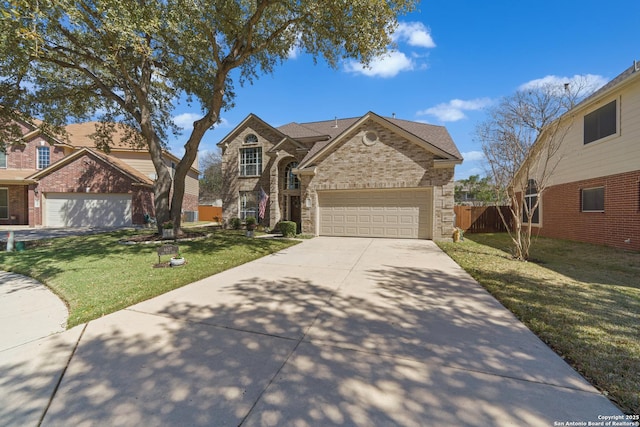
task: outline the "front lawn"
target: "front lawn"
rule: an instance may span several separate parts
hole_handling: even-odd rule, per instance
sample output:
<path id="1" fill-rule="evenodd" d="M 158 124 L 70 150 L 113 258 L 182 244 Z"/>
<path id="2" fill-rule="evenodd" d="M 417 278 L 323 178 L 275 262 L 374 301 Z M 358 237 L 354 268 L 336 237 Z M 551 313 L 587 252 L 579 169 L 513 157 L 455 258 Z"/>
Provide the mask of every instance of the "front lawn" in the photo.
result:
<path id="1" fill-rule="evenodd" d="M 279 239 L 254 239 L 245 237 L 244 232 L 216 230 L 212 236 L 206 239 L 177 243 L 181 253 L 188 262 L 185 266 L 170 268 L 153 268 L 158 263 L 157 244 L 122 245 L 118 241 L 141 232 L 123 231 L 87 236 L 80 236 L 42 241 L 22 252 L 0 253 L 0 269 L 30 276 L 47 285 L 66 302 L 69 308 L 68 327 L 72 327 L 201 279 L 296 244 L 296 241 Z M 162 261 L 167 262 L 171 256 L 162 256 Z"/>
<path id="2" fill-rule="evenodd" d="M 538 238 L 532 247 L 531 254 L 532 262 L 513 261 L 509 253 L 509 240 L 507 234 L 475 234 L 466 236 L 464 242 L 456 243 L 438 242 L 439 246 L 535 333 L 595 386 L 601 390 L 624 411 L 631 414 L 640 414 L 640 253 L 624 251 L 605 247 L 551 239 Z"/>

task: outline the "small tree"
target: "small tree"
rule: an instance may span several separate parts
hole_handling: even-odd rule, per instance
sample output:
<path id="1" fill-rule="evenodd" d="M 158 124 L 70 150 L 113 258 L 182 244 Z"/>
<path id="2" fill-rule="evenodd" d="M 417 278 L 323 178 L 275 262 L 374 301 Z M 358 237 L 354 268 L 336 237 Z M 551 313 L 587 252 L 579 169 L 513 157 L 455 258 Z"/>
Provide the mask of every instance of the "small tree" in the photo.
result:
<path id="1" fill-rule="evenodd" d="M 200 167 L 203 172 L 199 180 L 199 197 L 201 201 L 212 201 L 221 198 L 222 192 L 223 177 L 222 170 L 222 160 L 218 149 L 214 151 L 209 151 L 203 158 L 201 162 Z"/>
<path id="2" fill-rule="evenodd" d="M 494 184 L 495 201 L 507 201 L 512 221 L 507 221 L 502 210 L 498 209 L 513 244 L 513 254 L 516 259 L 527 260 L 532 242 L 532 224 L 537 223 L 541 199 L 558 164 L 561 160 L 560 146 L 571 125 L 571 119 L 564 114 L 594 89 L 585 79 L 577 79 L 569 85 L 560 86 L 548 84 L 521 90 L 510 96 L 505 98 L 494 108 L 489 111 L 489 118 L 477 126 L 476 134 L 481 143 L 491 177 Z"/>

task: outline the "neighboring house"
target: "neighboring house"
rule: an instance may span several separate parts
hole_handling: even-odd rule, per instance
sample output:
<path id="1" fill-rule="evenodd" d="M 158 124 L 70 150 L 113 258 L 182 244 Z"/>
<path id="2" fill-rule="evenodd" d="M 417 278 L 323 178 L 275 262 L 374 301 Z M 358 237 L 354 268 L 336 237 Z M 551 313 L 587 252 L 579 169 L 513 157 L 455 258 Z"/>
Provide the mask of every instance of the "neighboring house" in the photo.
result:
<path id="1" fill-rule="evenodd" d="M 225 222 L 234 217 L 244 219 L 250 216 L 259 217 L 261 223 L 271 227 L 284 220 L 295 221 L 302 232 L 317 235 L 439 239 L 450 237 L 453 227 L 454 183 L 454 167 L 462 162 L 461 156 L 445 127 L 383 117 L 370 112 L 361 117 L 306 123 L 291 123 L 278 127 L 271 126 L 252 113 L 218 144 L 222 148 L 223 173 L 225 188 L 223 192 L 223 214 Z"/>
<path id="2" fill-rule="evenodd" d="M 542 194 L 539 206 L 533 217 L 534 233 L 544 236 L 606 245 L 625 249 L 640 250 L 640 63 L 632 66 L 565 114 L 562 119 L 568 124 L 558 152 L 551 160 L 557 164 L 547 183 L 547 187 Z M 532 175 L 525 193 L 525 203 L 533 206 L 537 197 L 536 177 Z M 541 138 L 540 143 L 547 142 Z"/>
<path id="3" fill-rule="evenodd" d="M 35 125 L 20 122 L 24 134 L 19 142 L 7 143 L 6 153 L 0 153 L 0 224 L 58 227 L 79 226 L 124 226 L 144 223 L 145 214 L 155 217 L 153 187 L 155 172 L 148 150 L 134 147 L 122 141 L 120 133 L 114 134 L 114 142 L 108 155 L 97 149 L 90 135 L 95 133 L 95 122 L 67 125 L 68 138 L 63 141 L 45 134 Z M 194 166 L 188 175 L 183 208 L 188 218 L 197 218 L 198 194 L 198 171 Z M 172 168 L 180 159 L 165 150 L 163 154 L 167 167 Z"/>

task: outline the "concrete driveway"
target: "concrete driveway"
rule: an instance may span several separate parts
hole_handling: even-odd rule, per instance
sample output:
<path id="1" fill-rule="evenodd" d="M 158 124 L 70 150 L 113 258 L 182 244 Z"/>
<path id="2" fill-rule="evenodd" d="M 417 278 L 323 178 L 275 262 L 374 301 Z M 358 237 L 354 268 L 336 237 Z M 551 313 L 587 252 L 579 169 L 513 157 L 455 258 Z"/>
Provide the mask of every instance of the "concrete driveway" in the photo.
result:
<path id="1" fill-rule="evenodd" d="M 566 364 L 430 241 L 344 238 L 315 238 L 283 251 L 214 276 L 57 335 L 0 352 L 0 425 L 45 425 L 328 426 L 530 425 L 553 426 L 554 422 L 597 421 L 599 416 L 620 415 L 620 411 Z"/>

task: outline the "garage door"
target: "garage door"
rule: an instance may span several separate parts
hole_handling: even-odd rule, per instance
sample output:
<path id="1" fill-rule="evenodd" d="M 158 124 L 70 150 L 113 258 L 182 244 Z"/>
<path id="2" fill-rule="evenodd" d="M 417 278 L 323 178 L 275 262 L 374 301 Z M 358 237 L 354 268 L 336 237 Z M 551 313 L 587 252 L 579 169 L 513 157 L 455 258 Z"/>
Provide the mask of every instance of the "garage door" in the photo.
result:
<path id="1" fill-rule="evenodd" d="M 320 219 L 320 235 L 333 236 L 408 238 L 431 238 L 431 206 L 432 194 L 430 189 L 413 189 L 409 190 L 393 189 L 386 190 L 366 190 L 328 191 L 318 192 Z"/>
<path id="2" fill-rule="evenodd" d="M 66 193 L 46 193 L 45 198 L 45 225 L 49 227 L 70 227 L 89 226 L 108 227 L 127 226 L 132 224 L 131 195 L 127 194 Z"/>

